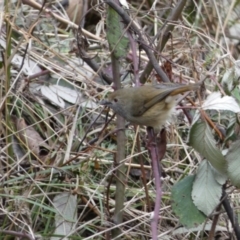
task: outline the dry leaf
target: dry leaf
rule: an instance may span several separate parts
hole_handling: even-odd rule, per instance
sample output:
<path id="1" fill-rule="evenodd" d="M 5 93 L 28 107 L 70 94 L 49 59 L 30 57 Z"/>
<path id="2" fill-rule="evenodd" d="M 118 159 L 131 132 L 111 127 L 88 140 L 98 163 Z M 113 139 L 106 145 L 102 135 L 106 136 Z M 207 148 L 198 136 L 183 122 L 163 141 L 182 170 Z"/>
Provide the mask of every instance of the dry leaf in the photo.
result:
<path id="1" fill-rule="evenodd" d="M 17 119 L 19 118 L 13 117 L 13 120 L 16 125 L 16 129 L 18 134 L 18 136 L 23 143 L 29 148 L 32 153 L 39 157 L 40 157 L 40 148 L 43 147 L 47 149 L 51 148 L 45 143 L 45 141 L 39 134 L 32 126 L 28 126 L 23 118 Z"/>

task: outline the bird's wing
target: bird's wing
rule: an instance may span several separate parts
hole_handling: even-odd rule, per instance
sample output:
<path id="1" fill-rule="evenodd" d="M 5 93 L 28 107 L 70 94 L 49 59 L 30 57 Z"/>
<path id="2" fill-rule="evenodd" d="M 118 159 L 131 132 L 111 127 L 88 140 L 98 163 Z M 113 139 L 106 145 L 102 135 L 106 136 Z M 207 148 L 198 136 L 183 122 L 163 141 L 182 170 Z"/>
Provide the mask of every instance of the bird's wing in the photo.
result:
<path id="1" fill-rule="evenodd" d="M 162 92 L 159 94 L 155 96 L 150 100 L 142 106 L 136 114 L 133 115 L 136 116 L 140 116 L 142 115 L 149 109 L 157 103 L 161 101 L 169 95 L 170 95 L 170 93 L 174 90 L 172 89 L 166 89 L 166 91 Z"/>

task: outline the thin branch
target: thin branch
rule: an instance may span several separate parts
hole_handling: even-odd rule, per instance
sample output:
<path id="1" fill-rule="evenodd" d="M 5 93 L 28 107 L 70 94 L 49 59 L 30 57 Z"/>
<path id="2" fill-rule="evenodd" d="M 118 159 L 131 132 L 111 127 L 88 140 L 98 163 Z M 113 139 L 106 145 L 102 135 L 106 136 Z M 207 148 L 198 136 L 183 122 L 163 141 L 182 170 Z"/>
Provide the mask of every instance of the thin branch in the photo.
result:
<path id="1" fill-rule="evenodd" d="M 222 204 L 228 216 L 233 228 L 237 239 L 240 240 L 240 229 L 238 221 L 238 219 L 231 206 L 228 199 L 227 194 L 225 190 L 226 189 L 223 189 L 222 202 Z"/>
<path id="2" fill-rule="evenodd" d="M 57 14 L 54 13 L 51 9 L 44 7 L 42 7 L 42 5 L 33 0 L 22 0 L 22 3 L 30 6 L 41 11 L 41 10 L 46 13 L 52 16 L 59 21 L 65 24 L 67 24 L 71 26 L 72 28 L 77 29 L 78 29 L 79 26 L 76 24 L 70 21 L 69 20 L 62 17 Z M 83 28 L 83 33 L 87 36 L 93 38 L 93 39 L 102 41 L 103 39 L 95 35 L 84 29 Z"/>
<path id="3" fill-rule="evenodd" d="M 152 167 L 154 175 L 155 180 L 156 196 L 156 197 L 153 216 L 151 220 L 152 238 L 153 240 L 157 240 L 158 239 L 157 234 L 158 236 L 158 227 L 160 207 L 161 200 L 162 196 L 161 177 L 161 170 L 160 165 L 159 163 L 165 154 L 166 150 L 166 133 L 165 129 L 162 130 L 160 134 L 160 140 L 159 142 L 154 132 L 153 128 L 148 127 L 147 129 L 149 140 L 148 147 L 152 162 Z"/>
<path id="4" fill-rule="evenodd" d="M 178 5 L 173 9 L 172 13 L 166 21 L 162 28 L 160 28 L 156 37 L 159 38 L 158 44 L 156 50 L 159 52 L 161 52 L 165 46 L 168 40 L 170 35 L 169 34 L 174 28 L 174 24 L 170 24 L 170 22 L 172 22 L 178 20 L 185 5 L 187 0 L 181 0 L 183 1 L 179 1 Z M 143 83 L 144 83 L 150 74 L 153 68 L 156 70 L 151 59 L 150 59 L 144 71 L 140 77 L 140 82 Z M 165 82 L 163 78 L 159 75 L 159 76 L 163 79 L 161 80 Z"/>
<path id="5" fill-rule="evenodd" d="M 142 48 L 146 53 L 149 58 L 149 59 L 152 64 L 152 65 L 156 71 L 163 81 L 164 82 L 169 82 L 169 80 L 165 73 L 161 68 L 159 65 L 159 64 L 153 53 L 149 48 L 149 44 L 146 42 L 145 41 L 142 35 L 142 32 L 133 21 L 129 16 L 123 9 L 123 8 L 119 6 L 112 1 L 110 0 L 106 0 L 105 2 L 110 6 L 121 16 L 123 21 L 132 28 L 133 31 L 137 34 L 139 41 L 139 43 Z"/>
<path id="6" fill-rule="evenodd" d="M 110 84 L 114 81 L 112 79 L 108 74 L 101 70 L 102 67 L 98 65 L 98 64 L 94 59 L 90 58 L 86 52 L 79 46 L 78 47 L 78 48 L 80 56 L 83 60 L 85 62 L 100 76 L 98 77 L 101 77 L 106 83 Z M 79 44 L 80 40 L 79 42 L 79 37 L 77 37 L 77 41 Z"/>

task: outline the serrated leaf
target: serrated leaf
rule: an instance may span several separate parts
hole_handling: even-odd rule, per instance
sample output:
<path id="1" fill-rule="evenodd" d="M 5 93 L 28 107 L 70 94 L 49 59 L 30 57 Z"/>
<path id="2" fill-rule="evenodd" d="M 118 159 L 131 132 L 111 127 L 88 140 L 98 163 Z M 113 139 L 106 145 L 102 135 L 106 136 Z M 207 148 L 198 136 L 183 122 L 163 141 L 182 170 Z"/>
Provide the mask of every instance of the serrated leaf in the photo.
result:
<path id="1" fill-rule="evenodd" d="M 237 187 L 240 187 L 240 140 L 237 141 L 233 143 L 232 143 L 227 154 L 226 153 L 227 167 L 227 172 L 230 179 L 233 185 Z"/>
<path id="2" fill-rule="evenodd" d="M 206 122 L 197 122 L 191 127 L 189 137 L 189 145 L 190 145 L 209 161 L 213 167 L 221 173 L 224 174 L 226 173 L 226 163 L 225 159 L 220 150 L 216 147 L 216 143 L 213 136 L 210 128 Z"/>
<path id="3" fill-rule="evenodd" d="M 190 228 L 195 227 L 204 222 L 206 218 L 206 216 L 201 212 L 200 212 L 194 204 L 191 195 L 193 182 L 195 178 L 195 176 L 188 176 L 183 179 L 174 185 L 171 192 L 172 196 L 172 206 L 173 210 L 179 218 L 180 223 L 184 225 L 185 227 Z"/>
<path id="4" fill-rule="evenodd" d="M 198 169 L 195 180 L 194 180 L 192 192 L 192 198 L 194 203 L 199 210 L 203 212 L 207 216 L 211 214 L 217 206 L 219 204 L 222 193 L 222 185 L 217 182 L 213 173 L 212 168 L 208 161 L 204 160 L 205 161 L 202 161 Z"/>
<path id="5" fill-rule="evenodd" d="M 110 7 L 109 6 L 107 13 L 107 19 L 106 23 L 107 25 L 107 37 L 110 48 L 114 55 L 117 59 L 122 57 L 126 56 L 128 48 L 129 42 L 128 38 L 124 36 L 124 30 L 123 32 L 122 22 L 120 17 L 115 10 L 114 10 Z"/>
<path id="6" fill-rule="evenodd" d="M 212 171 L 214 175 L 215 180 L 221 185 L 223 185 L 225 182 L 226 184 L 226 182 L 228 178 L 227 173 L 223 174 L 218 171 L 214 168 L 212 166 Z"/>
<path id="7" fill-rule="evenodd" d="M 192 126 L 200 119 L 201 115 L 199 110 L 196 110 L 194 115 L 193 118 L 192 122 Z"/>
<path id="8" fill-rule="evenodd" d="M 221 93 L 219 92 L 212 92 L 214 93 L 210 94 L 204 102 L 202 106 L 202 109 L 206 110 L 210 109 L 217 110 L 226 110 L 231 111 L 236 113 L 240 112 L 240 108 L 238 104 L 233 97 L 227 96 L 221 97 Z"/>

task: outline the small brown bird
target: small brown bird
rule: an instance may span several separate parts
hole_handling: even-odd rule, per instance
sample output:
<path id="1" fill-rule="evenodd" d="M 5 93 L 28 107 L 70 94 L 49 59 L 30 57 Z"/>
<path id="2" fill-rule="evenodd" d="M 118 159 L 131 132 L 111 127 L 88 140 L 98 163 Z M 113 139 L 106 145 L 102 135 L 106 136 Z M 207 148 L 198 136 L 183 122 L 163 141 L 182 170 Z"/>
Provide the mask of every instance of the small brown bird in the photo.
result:
<path id="1" fill-rule="evenodd" d="M 181 93 L 193 90 L 197 90 L 200 86 L 199 84 L 179 85 L 164 84 L 158 85 L 145 85 L 141 87 L 135 88 L 120 89 L 110 94 L 108 100 L 104 100 L 99 103 L 106 106 L 111 108 L 118 114 L 123 117 L 128 121 L 134 124 L 149 126 L 154 128 L 155 133 L 159 132 L 174 108 L 176 103 L 176 96 Z"/>

